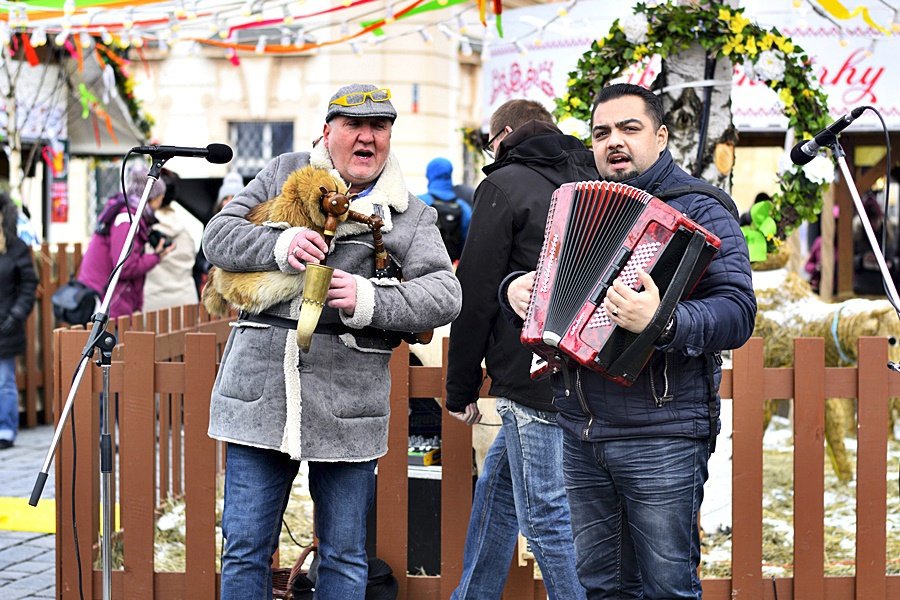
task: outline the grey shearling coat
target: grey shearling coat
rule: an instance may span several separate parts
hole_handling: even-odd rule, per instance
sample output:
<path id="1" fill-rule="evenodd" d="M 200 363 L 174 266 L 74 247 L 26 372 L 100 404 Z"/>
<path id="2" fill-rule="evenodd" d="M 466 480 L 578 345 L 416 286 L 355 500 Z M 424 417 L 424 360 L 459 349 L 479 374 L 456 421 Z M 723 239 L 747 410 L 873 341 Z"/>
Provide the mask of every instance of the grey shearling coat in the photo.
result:
<path id="1" fill-rule="evenodd" d="M 314 334 L 309 354 L 298 352 L 295 331 L 246 321 L 233 323 L 211 398 L 209 435 L 215 439 L 283 451 L 295 459 L 317 461 L 363 461 L 377 458 L 387 453 L 391 348 L 380 339 L 362 336 Z M 354 329 L 369 326 L 390 330 L 423 331 L 451 322 L 461 309 L 461 291 L 436 225 L 436 212 L 407 191 L 395 157 L 392 153 L 372 192 L 352 201 L 351 210 L 373 215 L 375 203 L 383 206 L 383 240 L 393 260 L 402 268 L 404 281 L 374 279 L 373 240 L 367 226 L 347 221 L 338 226 L 326 264 L 354 274 L 357 284 L 357 307 L 352 317 L 326 307 L 319 322 L 342 322 Z M 302 278 L 287 262 L 289 243 L 300 229 L 274 223 L 255 226 L 244 218 L 252 207 L 279 194 L 287 175 L 307 164 L 333 169 L 327 150 L 321 143 L 310 153 L 290 153 L 275 158 L 208 224 L 203 237 L 203 249 L 212 264 L 230 271 L 280 271 Z M 299 298 L 267 308 L 266 313 L 295 318 L 299 311 Z"/>

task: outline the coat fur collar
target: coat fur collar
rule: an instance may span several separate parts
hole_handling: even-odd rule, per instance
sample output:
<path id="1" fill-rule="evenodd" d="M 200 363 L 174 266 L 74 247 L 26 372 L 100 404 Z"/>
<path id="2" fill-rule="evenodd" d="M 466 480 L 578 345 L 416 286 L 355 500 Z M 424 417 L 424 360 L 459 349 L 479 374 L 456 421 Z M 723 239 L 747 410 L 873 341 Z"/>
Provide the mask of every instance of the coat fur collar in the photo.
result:
<path id="1" fill-rule="evenodd" d="M 382 206 L 381 216 L 384 221 L 382 232 L 389 232 L 392 228 L 391 211 L 401 213 L 408 209 L 409 194 L 399 166 L 399 162 L 395 154 L 391 152 L 381 174 L 376 182 L 373 190 L 365 196 L 356 198 L 351 201 L 350 209 L 366 215 L 376 214 L 375 204 Z M 329 152 L 322 141 L 314 147 L 310 154 L 310 164 L 317 168 L 329 169 L 337 177 L 341 177 L 334 168 Z M 348 220 L 339 224 L 334 239 L 365 233 L 369 231 L 367 224 L 352 222 Z"/>

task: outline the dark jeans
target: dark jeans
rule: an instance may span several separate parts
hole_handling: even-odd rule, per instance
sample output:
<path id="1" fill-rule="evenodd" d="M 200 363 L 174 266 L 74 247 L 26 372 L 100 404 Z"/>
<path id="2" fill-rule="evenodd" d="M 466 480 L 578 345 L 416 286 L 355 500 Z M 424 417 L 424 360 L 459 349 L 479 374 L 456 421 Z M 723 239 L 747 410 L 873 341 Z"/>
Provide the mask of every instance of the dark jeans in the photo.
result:
<path id="1" fill-rule="evenodd" d="M 615 440 L 602 442 L 583 442 L 566 431 L 563 442 L 563 464 L 575 543 L 579 579 L 586 589 L 588 599 L 626 598 L 663 599 L 701 598 L 702 593 L 697 570 L 700 559 L 700 549 L 697 516 L 703 497 L 703 486 L 707 478 L 708 440 L 684 438 L 646 438 Z"/>
<path id="2" fill-rule="evenodd" d="M 225 484 L 225 503 L 222 521 L 225 549 L 222 559 L 221 600 L 259 600 L 272 598 L 271 557 L 277 548 L 282 517 L 300 464 L 281 452 L 228 443 Z M 368 569 L 365 546 L 366 516 L 374 500 L 375 482 L 374 471 L 376 460 L 364 462 L 309 462 L 309 479 L 311 495 L 315 505 L 315 523 L 319 544 L 315 599 L 320 600 L 364 600 Z"/>

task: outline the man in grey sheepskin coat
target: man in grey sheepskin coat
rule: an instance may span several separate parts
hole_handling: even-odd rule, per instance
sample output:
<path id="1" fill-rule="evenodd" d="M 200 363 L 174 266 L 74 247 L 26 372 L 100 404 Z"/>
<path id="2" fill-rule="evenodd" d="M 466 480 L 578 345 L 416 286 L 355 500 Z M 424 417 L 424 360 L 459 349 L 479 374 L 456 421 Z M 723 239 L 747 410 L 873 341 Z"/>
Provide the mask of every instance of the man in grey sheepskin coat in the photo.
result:
<path id="1" fill-rule="evenodd" d="M 388 364 L 393 346 L 382 331 L 423 331 L 451 322 L 461 309 L 461 291 L 436 225 L 436 212 L 407 191 L 396 157 L 390 151 L 391 132 L 396 115 L 388 90 L 354 83 L 338 90 L 328 104 L 322 140 L 309 152 L 288 153 L 275 158 L 207 225 L 202 244 L 210 263 L 229 272 L 277 271 L 302 276 L 306 263 L 318 263 L 328 256 L 327 264 L 335 268 L 326 303 L 308 353 L 300 353 L 290 322 L 299 315 L 300 297 L 270 307 L 261 315 L 242 314 L 230 334 L 212 396 L 209 435 L 227 443 L 223 533 L 226 541 L 222 560 L 221 599 L 272 598 L 270 559 L 278 544 L 282 518 L 301 459 L 308 461 L 310 491 L 315 504 L 315 528 L 319 540 L 316 599 L 364 599 L 367 579 L 366 516 L 374 498 L 376 460 L 387 452 L 390 379 Z M 366 225 L 345 220 L 339 225 L 330 248 L 316 231 L 280 223 L 253 224 L 244 218 L 254 206 L 278 195 L 287 176 L 305 165 L 328 169 L 350 186 L 351 210 L 383 217 L 383 239 L 390 256 L 402 270 L 403 280 L 375 277 L 372 236 Z"/>

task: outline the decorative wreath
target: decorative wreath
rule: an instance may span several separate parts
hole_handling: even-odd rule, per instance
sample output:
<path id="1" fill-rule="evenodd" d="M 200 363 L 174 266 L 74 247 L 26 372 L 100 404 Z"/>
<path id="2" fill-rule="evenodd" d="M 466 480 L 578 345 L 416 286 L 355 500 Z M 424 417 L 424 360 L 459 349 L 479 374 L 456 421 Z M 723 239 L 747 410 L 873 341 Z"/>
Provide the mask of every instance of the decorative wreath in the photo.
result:
<path id="1" fill-rule="evenodd" d="M 476 168 L 480 168 L 484 164 L 483 145 L 483 137 L 480 128 L 476 127 L 464 127 L 458 128 L 461 135 L 464 151 L 471 159 Z"/>
<path id="2" fill-rule="evenodd" d="M 114 71 L 115 83 L 119 97 L 123 99 L 133 123 L 146 138 L 150 138 L 154 119 L 144 110 L 142 101 L 134 94 L 135 80 L 128 71 L 129 62 L 125 56 L 125 50 L 118 50 L 97 42 L 95 50 L 99 65 L 110 65 Z"/>
<path id="3" fill-rule="evenodd" d="M 664 59 L 698 42 L 707 52 L 742 65 L 748 77 L 768 86 L 776 92 L 797 140 L 807 139 L 828 124 L 827 97 L 811 78 L 811 61 L 803 51 L 775 29 L 764 29 L 743 16 L 744 8 L 735 8 L 714 0 L 708 0 L 699 5 L 676 5 L 671 2 L 654 6 L 638 2 L 633 15 L 623 20 L 617 19 L 606 36 L 593 42 L 590 49 L 579 59 L 576 69 L 569 74 L 567 94 L 556 100 L 555 116 L 561 121 L 570 117 L 589 124 L 591 105 L 596 90 L 624 74 L 630 66 L 641 63 L 648 64 L 655 54 Z M 774 252 L 800 223 L 815 219 L 821 210 L 823 193 L 833 178 L 833 164 L 821 155 L 801 168 L 784 160 L 779 163 L 779 190 L 770 201 L 756 203 L 751 211 L 752 225 L 743 228 L 753 261 L 764 260 L 768 252 Z"/>

